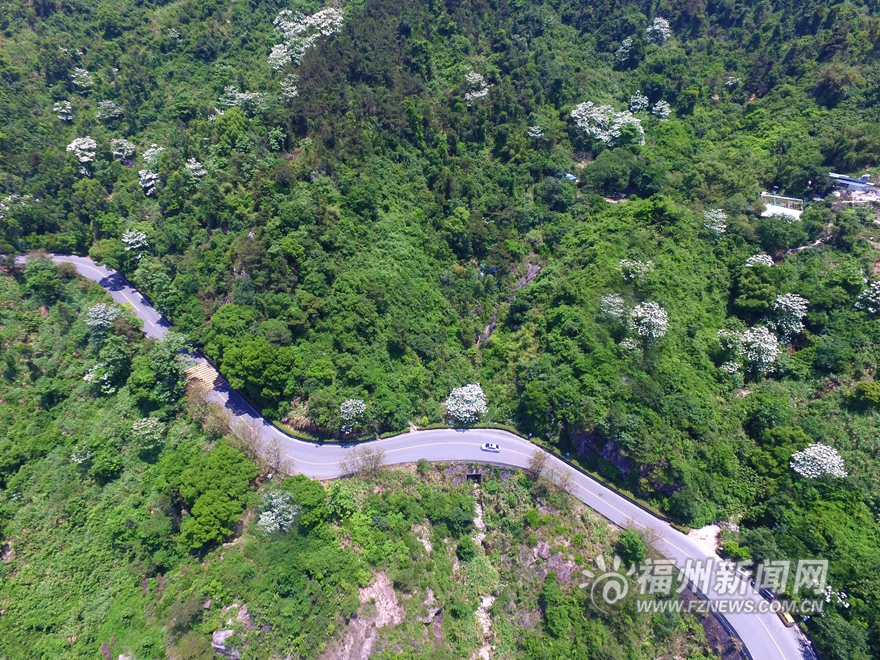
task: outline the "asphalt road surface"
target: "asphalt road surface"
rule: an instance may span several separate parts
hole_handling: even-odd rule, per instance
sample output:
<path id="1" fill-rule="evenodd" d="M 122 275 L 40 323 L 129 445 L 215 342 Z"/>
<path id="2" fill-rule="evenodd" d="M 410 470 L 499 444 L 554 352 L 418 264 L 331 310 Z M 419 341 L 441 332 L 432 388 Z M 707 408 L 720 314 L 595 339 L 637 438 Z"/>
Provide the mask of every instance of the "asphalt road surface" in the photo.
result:
<path id="1" fill-rule="evenodd" d="M 720 557 L 709 554 L 685 535 L 614 491 L 547 454 L 547 467 L 570 480 L 572 494 L 610 521 L 622 527 L 631 527 L 643 532 L 666 557 L 674 560 L 678 568 L 683 569 L 689 561 L 713 562 L 707 597 L 712 604 L 726 600 L 757 605 L 763 600 L 748 583 L 736 578 L 732 596 L 728 586 L 726 595 L 720 585 L 725 582 Z M 541 450 L 526 440 L 506 431 L 481 429 L 450 429 L 416 431 L 373 442 L 367 446 L 383 451 L 386 464 L 412 463 L 422 459 L 434 462 L 464 462 L 485 463 L 522 468 L 527 467 L 533 454 Z M 253 427 L 260 435 L 265 446 L 277 448 L 292 470 L 317 479 L 331 479 L 342 475 L 341 463 L 363 451 L 360 446 L 303 442 L 284 434 L 262 418 L 222 377 L 217 377 L 208 398 L 224 405 L 233 417 Z M 727 620 L 742 640 L 755 660 L 811 660 L 815 657 L 806 639 L 797 628 L 787 629 L 774 613 L 725 613 Z M 86 257 L 51 255 L 52 261 L 74 264 L 82 276 L 100 283 L 117 302 L 130 308 L 144 323 L 144 332 L 150 338 L 161 339 L 171 327 L 143 296 L 118 274 Z M 486 442 L 497 443 L 502 448 L 499 453 L 483 452 L 480 446 Z M 196 357 L 197 362 L 205 363 L 204 357 Z"/>

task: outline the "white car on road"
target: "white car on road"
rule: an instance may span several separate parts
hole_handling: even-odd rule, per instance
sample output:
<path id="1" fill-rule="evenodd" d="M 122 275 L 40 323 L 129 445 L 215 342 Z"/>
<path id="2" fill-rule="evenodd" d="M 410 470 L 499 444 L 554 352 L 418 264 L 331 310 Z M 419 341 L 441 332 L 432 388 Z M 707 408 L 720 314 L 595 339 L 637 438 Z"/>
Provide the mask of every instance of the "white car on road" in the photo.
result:
<path id="1" fill-rule="evenodd" d="M 488 442 L 481 445 L 481 451 L 494 452 L 496 453 L 500 452 L 500 446 L 495 443 L 490 443 Z"/>

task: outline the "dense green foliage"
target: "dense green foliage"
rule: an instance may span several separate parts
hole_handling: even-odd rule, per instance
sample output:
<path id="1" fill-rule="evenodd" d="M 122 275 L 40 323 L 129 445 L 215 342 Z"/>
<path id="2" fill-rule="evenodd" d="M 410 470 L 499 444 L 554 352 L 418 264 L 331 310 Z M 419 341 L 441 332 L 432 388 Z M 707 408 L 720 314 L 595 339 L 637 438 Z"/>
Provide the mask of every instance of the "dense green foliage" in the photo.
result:
<path id="1" fill-rule="evenodd" d="M 4 4 L 0 56 L 0 183 L 7 197 L 0 212 L 0 254 L 37 248 L 85 252 L 122 271 L 266 413 L 317 435 L 338 434 L 340 402 L 355 397 L 368 404 L 358 431 L 394 430 L 443 419 L 442 402 L 453 387 L 479 381 L 488 395 L 491 416 L 577 451 L 588 465 L 692 525 L 732 518 L 743 531 L 726 543 L 742 557 L 828 556 L 834 588 L 850 594 L 851 607 L 809 625 L 821 649 L 880 655 L 880 572 L 877 356 L 878 323 L 855 304 L 877 262 L 871 214 L 817 201 L 797 224 L 757 216 L 762 187 L 810 197 L 829 193 L 828 170 L 861 173 L 879 150 L 876 2 L 683 2 L 467 0 L 436 2 L 357 0 L 346 5 L 344 26 L 282 72 L 268 67 L 275 15 L 284 8 L 316 12 L 318 2 L 123 2 Z M 804 331 L 793 336 L 772 373 L 726 373 L 717 330 L 744 330 L 771 314 L 777 296 L 794 292 L 810 301 Z M 166 371 L 168 347 L 132 347 L 111 337 L 99 348 L 111 389 L 126 383 L 126 409 L 159 416 L 180 393 Z M 226 535 L 242 509 L 239 482 L 223 498 L 197 480 L 239 459 L 222 454 L 161 478 L 192 508 L 186 535 L 191 548 Z M 640 111 L 646 144 L 627 133 L 615 149 L 578 131 L 569 113 L 585 100 L 625 110 L 636 91 L 673 108 L 668 122 Z M 67 389 L 50 385 L 56 364 L 47 364 L 41 410 L 15 420 L 38 431 L 6 434 L 0 466 L 3 485 L 52 448 L 50 410 L 68 400 Z M 643 350 L 621 346 L 626 328 L 600 313 L 600 299 L 613 292 L 628 305 L 657 301 L 668 314 L 669 333 Z M 790 457 L 814 441 L 835 447 L 845 460 L 849 477 L 806 479 L 789 469 Z M 52 303 L 72 285 L 45 263 L 28 265 L 23 293 L 58 314 Z M 111 483 L 124 467 L 125 449 L 96 437 L 89 469 L 96 483 Z M 227 86 L 265 96 L 216 115 Z M 654 262 L 644 278 L 624 279 L 617 266 L 622 258 Z M 97 142 L 94 160 L 82 162 L 65 148 L 87 134 Z M 673 36 L 660 46 L 644 30 L 658 15 L 669 19 Z M 724 208 L 729 223 L 723 236 L 704 228 L 703 211 Z M 469 70 L 485 77 L 488 94 L 467 100 Z M 110 139 L 128 138 L 137 155 L 114 159 Z M 743 266 L 760 249 L 776 257 L 776 266 Z M 143 232 L 148 247 L 126 250 L 125 232 Z M 157 175 L 156 193 L 145 196 L 138 170 Z M 295 72 L 298 96 L 284 99 L 282 83 Z M 59 120 L 52 104 L 70 102 L 73 119 Z M 142 159 L 153 143 L 165 148 L 153 166 Z M 522 288 L 530 265 L 543 267 L 536 280 Z M 205 176 L 190 174 L 189 158 L 204 163 Z M 119 116 L 107 116 L 103 100 L 119 106 Z M 78 68 L 91 72 L 92 84 L 83 86 Z M 629 199 L 612 205 L 601 198 L 620 194 Z"/>
<path id="2" fill-rule="evenodd" d="M 381 573 L 389 576 L 403 609 L 400 623 L 381 630 L 375 657 L 466 658 L 484 642 L 475 614 L 482 595 L 498 597 L 493 614 L 496 644 L 505 657 L 591 657 L 570 649 L 570 638 L 609 649 L 610 657 L 652 658 L 670 648 L 689 649 L 697 659 L 705 648 L 704 633 L 692 616 L 678 619 L 648 647 L 642 643 L 646 633 L 670 622 L 631 612 L 606 619 L 590 609 L 570 572 L 599 554 L 611 554 L 617 531 L 568 497 L 522 475 L 495 473 L 483 486 L 453 485 L 457 471 L 388 472 L 374 478 L 339 481 L 327 488 L 300 475 L 255 491 L 257 467 L 224 438 L 215 413 L 194 398 L 185 407 L 176 399 L 159 408 L 132 393 L 146 381 L 135 365 L 141 356 L 157 365 L 162 346 L 144 339 L 125 313 L 97 340 L 88 323 L 88 310 L 107 300 L 101 289 L 43 261 L 28 268 L 22 282 L 0 276 L 0 320 L 3 361 L 0 481 L 0 656 L 12 658 L 94 658 L 98 653 L 136 657 L 212 658 L 211 632 L 234 625 L 233 647 L 245 651 L 245 658 L 277 657 L 280 652 L 311 659 L 345 642 L 349 617 L 371 615 L 357 595 Z M 280 491 L 296 509 L 295 523 L 270 535 L 261 527 L 268 495 Z M 108 357 L 108 346 L 126 358 L 111 371 L 117 380 L 82 380 L 91 362 Z M 540 542 L 552 544 L 555 563 L 569 572 L 560 584 L 532 550 Z M 440 642 L 425 646 L 426 593 L 435 607 L 426 627 L 433 630 L 436 613 Z M 482 499 L 485 531 L 475 542 L 475 495 Z M 35 284 L 52 280 L 50 307 Z M 508 611 L 524 613 L 528 626 L 514 625 Z M 240 522 L 248 506 L 254 507 L 250 525 Z M 219 545 L 236 534 L 233 544 Z"/>

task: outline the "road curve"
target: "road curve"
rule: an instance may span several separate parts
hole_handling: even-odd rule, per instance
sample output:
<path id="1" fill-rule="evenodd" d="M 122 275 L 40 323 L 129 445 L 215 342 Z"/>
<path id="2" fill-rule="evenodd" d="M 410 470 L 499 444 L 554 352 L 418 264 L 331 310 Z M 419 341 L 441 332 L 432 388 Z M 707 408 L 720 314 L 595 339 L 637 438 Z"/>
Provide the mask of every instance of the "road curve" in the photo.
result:
<path id="1" fill-rule="evenodd" d="M 720 596 L 714 592 L 721 571 L 713 570 L 723 562 L 717 555 L 709 554 L 684 534 L 619 494 L 547 453 L 547 466 L 570 478 L 574 496 L 612 522 L 622 527 L 632 527 L 646 534 L 660 551 L 683 569 L 688 561 L 714 562 L 710 588 L 707 592 L 710 603 L 732 598 L 757 605 L 763 599 L 743 580 L 736 584 L 736 596 Z M 422 459 L 434 462 L 461 461 L 524 468 L 538 448 L 526 440 L 506 431 L 487 429 L 438 429 L 412 432 L 373 442 L 369 446 L 383 450 L 386 464 L 412 463 Z M 310 443 L 290 437 L 262 418 L 244 398 L 231 388 L 222 377 L 217 377 L 208 398 L 223 405 L 233 417 L 258 429 L 264 443 L 276 446 L 295 471 L 316 479 L 331 479 L 341 476 L 341 463 L 357 449 L 352 446 Z M 814 656 L 807 640 L 797 628 L 787 629 L 774 613 L 740 613 L 724 615 L 756 660 L 813 660 Z M 144 322 L 144 332 L 149 338 L 162 339 L 171 326 L 146 299 L 119 274 L 84 257 L 49 255 L 54 262 L 74 264 L 81 275 L 102 285 L 114 300 L 127 307 Z M 486 453 L 479 448 L 486 441 L 501 445 L 501 453 Z M 196 362 L 205 362 L 204 358 L 198 357 Z"/>

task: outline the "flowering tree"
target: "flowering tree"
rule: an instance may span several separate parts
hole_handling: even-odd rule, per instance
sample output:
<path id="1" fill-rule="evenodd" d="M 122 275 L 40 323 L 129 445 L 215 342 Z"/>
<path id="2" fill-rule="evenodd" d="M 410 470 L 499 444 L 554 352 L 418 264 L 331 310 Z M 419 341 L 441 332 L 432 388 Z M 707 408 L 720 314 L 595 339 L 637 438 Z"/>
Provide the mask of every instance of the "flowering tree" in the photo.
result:
<path id="1" fill-rule="evenodd" d="M 664 45 L 667 40 L 671 37 L 672 33 L 668 20 L 661 17 L 656 17 L 650 26 L 646 29 L 647 42 L 660 46 Z"/>
<path id="2" fill-rule="evenodd" d="M 109 100 L 105 100 L 98 103 L 98 110 L 96 114 L 96 118 L 101 121 L 116 119 L 122 116 L 123 112 L 121 108 L 115 103 Z"/>
<path id="3" fill-rule="evenodd" d="M 99 303 L 89 308 L 86 317 L 86 324 L 93 335 L 98 336 L 103 336 L 112 326 L 116 318 L 120 316 L 121 310 L 118 306 L 111 304 Z"/>
<path id="4" fill-rule="evenodd" d="M 488 96 L 490 86 L 483 75 L 469 70 L 465 76 L 466 86 L 468 90 L 465 94 L 465 99 L 469 106 L 475 100 Z"/>
<path id="5" fill-rule="evenodd" d="M 571 113 L 576 125 L 589 137 L 610 146 L 615 146 L 624 134 L 625 129 L 629 127 L 635 132 L 635 137 L 638 144 L 644 144 L 644 132 L 640 120 L 632 115 L 630 111 L 617 112 L 609 105 L 598 106 L 589 101 L 578 105 Z"/>
<path id="6" fill-rule="evenodd" d="M 161 147 L 154 143 L 144 152 L 142 157 L 146 166 L 144 169 L 139 170 L 139 182 L 146 196 L 151 196 L 155 194 L 159 178 L 157 171 L 159 158 L 165 147 Z"/>
<path id="7" fill-rule="evenodd" d="M 615 52 L 615 61 L 619 63 L 626 62 L 629 58 L 633 43 L 632 37 L 627 37 L 621 42 L 621 46 Z"/>
<path id="8" fill-rule="evenodd" d="M 636 305 L 630 313 L 630 329 L 645 341 L 650 342 L 662 338 L 667 333 L 669 324 L 667 312 L 657 302 L 647 302 Z"/>
<path id="9" fill-rule="evenodd" d="M 343 25 L 344 17 L 342 10 L 334 7 L 329 7 L 310 15 L 296 14 L 290 10 L 281 10 L 274 20 L 275 30 L 282 38 L 282 42 L 273 47 L 268 58 L 269 66 L 279 71 L 292 62 L 298 64 L 308 49 L 322 37 L 331 35 L 339 31 Z"/>
<path id="10" fill-rule="evenodd" d="M 629 104 L 629 110 L 634 113 L 648 109 L 650 103 L 648 98 L 640 90 L 631 96 Z"/>
<path id="11" fill-rule="evenodd" d="M 72 121 L 74 118 L 74 112 L 72 104 L 68 101 L 61 101 L 54 103 L 53 110 L 56 114 L 57 118 L 62 121 Z"/>
<path id="12" fill-rule="evenodd" d="M 148 451 L 159 447 L 163 444 L 165 426 L 162 422 L 153 417 L 147 417 L 135 421 L 132 427 L 131 436 L 140 449 Z"/>
<path id="13" fill-rule="evenodd" d="M 726 361 L 718 368 L 729 374 L 737 373 L 742 366 L 739 361 L 742 357 L 744 351 L 743 344 L 743 336 L 740 332 L 724 329 L 720 329 L 717 334 L 719 345 L 726 355 Z"/>
<path id="14" fill-rule="evenodd" d="M 234 86 L 225 86 L 223 94 L 218 98 L 218 103 L 227 107 L 237 107 L 247 113 L 253 113 L 263 108 L 265 104 L 265 97 L 262 93 L 256 92 L 244 92 L 240 91 Z"/>
<path id="15" fill-rule="evenodd" d="M 604 316 L 622 322 L 626 315 L 624 299 L 618 293 L 610 293 L 602 296 L 600 304 L 600 313 Z"/>
<path id="16" fill-rule="evenodd" d="M 655 104 L 651 110 L 651 113 L 661 121 L 667 121 L 671 114 L 671 106 L 664 100 L 660 100 Z"/>
<path id="17" fill-rule="evenodd" d="M 85 445 L 79 444 L 71 451 L 71 461 L 79 466 L 94 458 L 94 452 Z"/>
<path id="18" fill-rule="evenodd" d="M 87 371 L 82 380 L 90 384 L 104 394 L 114 394 L 117 390 L 113 383 L 115 375 L 106 363 L 101 362 L 94 365 Z"/>
<path id="19" fill-rule="evenodd" d="M 128 230 L 123 233 L 121 240 L 125 247 L 125 251 L 133 251 L 137 253 L 137 257 L 139 260 L 144 251 L 148 249 L 149 245 L 146 234 L 143 232 L 132 230 Z"/>
<path id="20" fill-rule="evenodd" d="M 148 169 L 142 169 L 138 171 L 139 177 L 139 182 L 146 196 L 151 196 L 155 194 L 159 178 L 158 174 Z"/>
<path id="21" fill-rule="evenodd" d="M 288 103 L 299 95 L 297 84 L 299 80 L 297 75 L 290 74 L 280 81 L 281 97 Z"/>
<path id="22" fill-rule="evenodd" d="M 452 390 L 447 400 L 446 405 L 448 416 L 460 423 L 467 424 L 476 422 L 488 412 L 486 397 L 479 383 L 466 385 Z"/>
<path id="23" fill-rule="evenodd" d="M 784 294 L 777 297 L 773 309 L 775 319 L 774 324 L 783 339 L 787 340 L 803 331 L 804 327 L 802 320 L 807 313 L 809 301 L 805 298 L 796 294 Z"/>
<path id="24" fill-rule="evenodd" d="M 728 215 L 721 209 L 715 208 L 713 209 L 709 209 L 704 212 L 704 227 L 713 234 L 720 235 L 725 233 L 727 229 L 727 223 Z"/>
<path id="25" fill-rule="evenodd" d="M 814 443 L 805 449 L 792 455 L 790 465 L 797 473 L 805 477 L 813 479 L 826 475 L 842 478 L 847 476 L 843 459 L 834 448 L 820 443 Z"/>
<path id="26" fill-rule="evenodd" d="M 649 261 L 644 261 L 625 259 L 621 259 L 618 268 L 622 276 L 625 281 L 643 280 L 653 269 L 653 262 Z"/>
<path id="27" fill-rule="evenodd" d="M 158 166 L 158 161 L 161 154 L 164 150 L 164 147 L 161 147 L 154 143 L 146 150 L 145 150 L 142 157 L 145 163 L 149 168 L 154 169 Z"/>
<path id="28" fill-rule="evenodd" d="M 772 258 L 768 255 L 764 254 L 758 254 L 752 256 L 747 259 L 745 263 L 745 267 L 761 266 L 770 267 L 774 266 L 774 262 Z"/>
<path id="29" fill-rule="evenodd" d="M 744 331 L 741 336 L 742 352 L 752 370 L 759 373 L 766 373 L 772 371 L 775 363 L 782 350 L 776 338 L 770 330 L 762 326 Z"/>
<path id="30" fill-rule="evenodd" d="M 67 145 L 66 151 L 73 153 L 79 162 L 83 164 L 92 162 L 96 157 L 97 142 L 89 136 L 77 138 Z"/>
<path id="31" fill-rule="evenodd" d="M 527 136 L 534 139 L 539 139 L 544 136 L 544 132 L 543 128 L 537 125 L 533 125 L 535 126 L 530 126 L 527 132 Z"/>
<path id="32" fill-rule="evenodd" d="M 115 138 L 110 140 L 112 154 L 115 159 L 122 161 L 130 159 L 135 155 L 135 145 L 131 142 L 123 138 Z"/>
<path id="33" fill-rule="evenodd" d="M 27 206 L 27 201 L 33 198 L 29 195 L 22 196 L 17 194 L 12 194 L 0 199 L 0 220 L 6 219 L 11 211 L 16 207 L 23 207 Z"/>
<path id="34" fill-rule="evenodd" d="M 260 515 L 257 522 L 258 529 L 267 534 L 284 533 L 290 531 L 296 525 L 300 512 L 300 508 L 293 500 L 290 494 L 280 490 L 271 490 L 264 493 L 260 506 Z"/>
<path id="35" fill-rule="evenodd" d="M 343 433 L 350 433 L 360 418 L 366 412 L 366 404 L 361 399 L 351 398 L 343 402 L 340 406 L 340 416 L 343 422 L 341 428 Z"/>
<path id="36" fill-rule="evenodd" d="M 81 90 L 86 90 L 92 87 L 93 83 L 92 75 L 85 69 L 76 66 L 71 76 L 71 80 L 74 86 Z"/>
<path id="37" fill-rule="evenodd" d="M 868 288 L 861 292 L 857 299 L 855 304 L 856 308 L 866 312 L 867 313 L 873 315 L 880 313 L 880 281 L 874 281 L 869 284 Z"/>
<path id="38" fill-rule="evenodd" d="M 206 175 L 207 171 L 205 170 L 200 162 L 193 158 L 191 158 L 186 161 L 185 167 L 188 173 L 195 178 L 198 179 Z"/>

